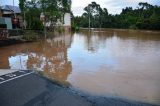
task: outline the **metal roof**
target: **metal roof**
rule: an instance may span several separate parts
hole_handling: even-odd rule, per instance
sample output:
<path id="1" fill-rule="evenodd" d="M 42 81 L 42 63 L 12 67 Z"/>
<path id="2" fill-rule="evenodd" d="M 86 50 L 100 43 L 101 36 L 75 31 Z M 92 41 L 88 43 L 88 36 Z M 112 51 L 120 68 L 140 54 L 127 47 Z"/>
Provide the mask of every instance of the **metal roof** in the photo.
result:
<path id="1" fill-rule="evenodd" d="M 2 11 L 3 10 L 10 11 L 14 11 L 14 13 L 21 13 L 21 11 L 19 7 L 17 6 L 7 5 L 3 5 L 5 6 L 1 6 Z"/>

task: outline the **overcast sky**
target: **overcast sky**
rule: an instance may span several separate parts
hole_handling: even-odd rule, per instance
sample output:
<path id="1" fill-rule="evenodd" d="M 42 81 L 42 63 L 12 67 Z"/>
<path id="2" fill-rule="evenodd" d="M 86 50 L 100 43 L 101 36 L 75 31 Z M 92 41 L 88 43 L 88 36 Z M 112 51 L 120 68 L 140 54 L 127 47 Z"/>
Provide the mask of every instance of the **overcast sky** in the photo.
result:
<path id="1" fill-rule="evenodd" d="M 136 8 L 139 2 L 147 2 L 153 5 L 159 5 L 160 7 L 160 0 L 72 0 L 72 10 L 75 16 L 76 15 L 80 15 L 84 12 L 83 9 L 86 6 L 93 1 L 94 1 L 101 5 L 102 8 L 107 8 L 109 13 L 112 14 L 119 14 L 121 12 L 122 8 L 124 8 L 130 6 L 134 8 Z M 0 0 L 0 4 L 2 5 L 6 4 L 13 5 L 13 0 L 4 0 Z M 18 5 L 18 0 L 14 0 L 15 1 L 15 5 Z"/>

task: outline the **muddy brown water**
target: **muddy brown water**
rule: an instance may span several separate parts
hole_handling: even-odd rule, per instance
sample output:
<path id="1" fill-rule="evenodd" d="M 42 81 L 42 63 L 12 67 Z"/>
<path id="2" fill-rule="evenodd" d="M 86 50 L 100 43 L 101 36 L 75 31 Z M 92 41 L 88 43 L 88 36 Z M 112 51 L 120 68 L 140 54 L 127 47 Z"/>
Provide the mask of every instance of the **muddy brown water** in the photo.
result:
<path id="1" fill-rule="evenodd" d="M 155 104 L 160 104 L 160 32 L 148 31 L 143 31 L 139 30 L 137 31 L 131 30 L 99 29 L 89 31 L 83 28 L 80 32 L 74 33 L 65 33 L 46 40 L 40 40 L 39 42 L 35 42 L 23 44 L 13 45 L 12 46 L 0 47 L 0 69 L 32 69 L 37 70 L 41 72 L 47 77 L 63 84 L 71 85 L 73 89 L 78 90 L 97 96 L 105 96 L 118 97 L 127 99 L 137 101 Z"/>

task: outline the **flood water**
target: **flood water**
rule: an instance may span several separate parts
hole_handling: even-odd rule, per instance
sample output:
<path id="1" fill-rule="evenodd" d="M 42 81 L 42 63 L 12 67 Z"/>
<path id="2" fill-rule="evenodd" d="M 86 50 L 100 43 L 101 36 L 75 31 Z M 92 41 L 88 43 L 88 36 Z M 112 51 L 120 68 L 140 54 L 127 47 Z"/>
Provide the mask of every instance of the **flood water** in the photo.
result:
<path id="1" fill-rule="evenodd" d="M 66 85 L 70 85 L 73 89 L 84 92 L 91 95 L 107 97 L 118 97 L 127 99 L 137 101 L 156 104 L 160 104 L 160 32 L 144 31 L 122 30 L 105 29 L 99 30 L 95 30 L 89 31 L 83 28 L 80 32 L 74 33 L 65 33 L 46 40 L 41 40 L 38 42 L 27 43 L 3 47 L 0 47 L 0 69 L 33 69 L 43 73 L 47 77 L 62 84 Z"/>

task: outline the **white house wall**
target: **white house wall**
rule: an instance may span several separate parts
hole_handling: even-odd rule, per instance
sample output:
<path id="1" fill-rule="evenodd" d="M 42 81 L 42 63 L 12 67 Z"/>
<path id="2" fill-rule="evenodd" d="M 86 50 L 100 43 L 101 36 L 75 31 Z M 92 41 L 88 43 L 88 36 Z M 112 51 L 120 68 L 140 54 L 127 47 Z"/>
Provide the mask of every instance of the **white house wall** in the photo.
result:
<path id="1" fill-rule="evenodd" d="M 64 26 L 71 26 L 71 17 L 70 13 L 65 13 L 64 18 Z"/>
<path id="2" fill-rule="evenodd" d="M 71 17 L 70 13 L 65 13 L 64 18 L 64 25 L 60 20 L 60 19 L 57 20 L 56 25 L 57 26 L 71 27 Z M 49 27 L 51 25 L 51 21 L 47 21 L 49 22 L 46 22 L 45 26 Z"/>
<path id="3" fill-rule="evenodd" d="M 13 12 L 9 11 L 3 11 L 3 14 L 13 14 Z"/>
<path id="4" fill-rule="evenodd" d="M 7 29 L 12 29 L 12 23 L 11 18 L 4 18 L 5 20 L 6 26 L 7 24 Z"/>

